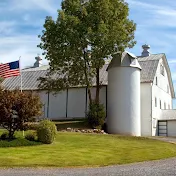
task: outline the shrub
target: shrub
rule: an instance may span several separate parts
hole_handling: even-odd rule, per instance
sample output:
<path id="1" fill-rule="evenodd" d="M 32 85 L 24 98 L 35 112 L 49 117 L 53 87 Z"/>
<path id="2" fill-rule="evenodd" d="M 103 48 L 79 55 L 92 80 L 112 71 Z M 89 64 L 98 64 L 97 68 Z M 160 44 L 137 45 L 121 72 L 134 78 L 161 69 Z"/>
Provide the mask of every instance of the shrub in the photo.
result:
<path id="1" fill-rule="evenodd" d="M 38 139 L 39 141 L 45 144 L 49 144 L 53 143 L 54 140 L 57 132 L 56 125 L 52 122 L 48 120 L 42 120 L 39 124 L 37 129 L 37 133 Z"/>
<path id="2" fill-rule="evenodd" d="M 33 122 L 26 122 L 28 123 L 24 123 L 23 126 L 22 130 L 28 131 L 26 130 L 37 130 L 38 124 L 39 123 Z"/>
<path id="3" fill-rule="evenodd" d="M 25 135 L 25 139 L 29 140 L 30 141 L 35 141 L 36 137 L 36 134 L 34 133 L 30 133 Z"/>
<path id="4" fill-rule="evenodd" d="M 21 92 L 18 90 L 11 91 L 9 90 L 0 90 L 0 125 L 7 130 L 8 130 L 9 134 L 9 138 L 13 138 L 15 131 L 22 129 L 23 129 L 23 124 L 27 122 L 30 122 L 35 121 L 37 116 L 41 115 L 41 111 L 42 105 L 40 99 L 40 97 L 34 94 L 30 93 Z"/>
<path id="5" fill-rule="evenodd" d="M 94 101 L 89 105 L 89 110 L 87 114 L 87 117 L 89 125 L 93 128 L 101 128 L 104 123 L 106 115 L 103 104 L 98 103 Z"/>
<path id="6" fill-rule="evenodd" d="M 9 138 L 8 132 L 5 132 L 1 134 L 1 140 L 5 140 Z"/>

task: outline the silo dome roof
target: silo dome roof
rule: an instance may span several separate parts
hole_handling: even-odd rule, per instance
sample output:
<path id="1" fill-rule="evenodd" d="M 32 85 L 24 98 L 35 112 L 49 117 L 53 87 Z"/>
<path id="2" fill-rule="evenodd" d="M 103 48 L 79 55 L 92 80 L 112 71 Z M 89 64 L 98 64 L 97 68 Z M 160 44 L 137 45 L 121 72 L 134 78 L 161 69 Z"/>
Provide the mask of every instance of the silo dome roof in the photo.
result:
<path id="1" fill-rule="evenodd" d="M 129 52 L 126 51 L 122 53 L 122 54 L 118 52 L 118 53 L 113 54 L 113 56 L 111 57 L 113 57 L 107 69 L 107 70 L 114 67 L 133 67 L 141 69 L 141 67 L 138 61 L 136 56 L 133 54 Z"/>

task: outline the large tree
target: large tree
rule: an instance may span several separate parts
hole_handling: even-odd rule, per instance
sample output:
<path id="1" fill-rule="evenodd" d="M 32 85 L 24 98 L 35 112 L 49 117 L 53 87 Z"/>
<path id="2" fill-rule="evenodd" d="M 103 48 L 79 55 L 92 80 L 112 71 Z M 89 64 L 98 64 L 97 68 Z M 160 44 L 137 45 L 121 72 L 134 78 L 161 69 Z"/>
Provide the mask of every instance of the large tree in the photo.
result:
<path id="1" fill-rule="evenodd" d="M 133 47 L 135 43 L 134 38 L 134 32 L 137 26 L 128 18 L 129 12 L 128 4 L 121 0 L 63 0 L 61 6 L 61 10 L 58 11 L 58 16 L 55 22 L 51 17 L 46 17 L 44 28 L 40 37 L 41 41 L 39 46 L 43 51 L 49 61 L 50 67 L 50 71 L 47 77 L 41 79 L 40 87 L 56 91 L 63 90 L 71 86 L 80 85 L 86 85 L 88 89 L 89 98 L 90 104 L 92 101 L 91 93 L 90 89 L 92 85 L 92 78 L 95 77 L 96 81 L 96 102 L 99 102 L 99 92 L 101 87 L 99 71 L 105 63 L 105 58 L 107 58 L 117 50 L 123 52 L 125 48 L 129 47 L 129 48 Z M 59 77 L 53 75 L 60 75 Z"/>

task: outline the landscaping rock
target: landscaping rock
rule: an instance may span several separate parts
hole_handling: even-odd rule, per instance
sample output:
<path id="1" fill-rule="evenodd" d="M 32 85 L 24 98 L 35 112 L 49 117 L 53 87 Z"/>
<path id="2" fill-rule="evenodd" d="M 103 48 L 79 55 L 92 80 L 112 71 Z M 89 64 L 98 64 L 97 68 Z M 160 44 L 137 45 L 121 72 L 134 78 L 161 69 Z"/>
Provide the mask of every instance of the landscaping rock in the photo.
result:
<path id="1" fill-rule="evenodd" d="M 73 130 L 71 128 L 67 128 L 67 131 L 71 132 Z"/>
<path id="2" fill-rule="evenodd" d="M 71 132 L 84 133 L 89 133 L 92 134 L 90 133 L 103 134 L 108 134 L 103 131 L 105 130 L 97 129 L 81 129 L 67 128 L 66 130 L 62 130 L 62 132 Z"/>

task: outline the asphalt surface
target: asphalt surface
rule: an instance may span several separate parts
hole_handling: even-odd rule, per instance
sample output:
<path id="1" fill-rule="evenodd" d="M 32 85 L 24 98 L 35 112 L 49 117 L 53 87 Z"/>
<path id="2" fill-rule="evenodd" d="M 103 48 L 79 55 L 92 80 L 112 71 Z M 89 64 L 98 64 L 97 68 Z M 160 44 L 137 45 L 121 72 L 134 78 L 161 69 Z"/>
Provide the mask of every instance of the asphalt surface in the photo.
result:
<path id="1" fill-rule="evenodd" d="M 0 176 L 176 176 L 176 158 L 170 158 L 172 159 L 161 160 L 157 161 L 145 162 L 140 163 L 123 165 L 94 168 L 72 168 L 68 169 L 60 168 L 52 168 L 48 169 L 44 168 L 37 169 L 27 168 L 4 169 L 0 169 Z"/>
<path id="2" fill-rule="evenodd" d="M 163 137 L 159 136 L 161 137 L 156 136 L 154 137 L 148 137 L 148 138 L 162 141 L 171 143 L 176 144 L 176 137 L 165 137 L 161 136 Z"/>

